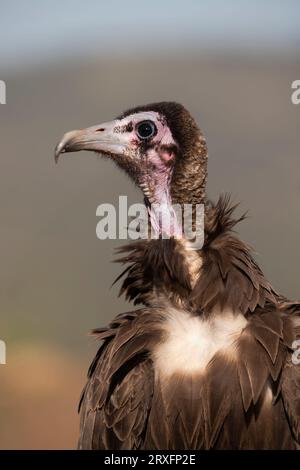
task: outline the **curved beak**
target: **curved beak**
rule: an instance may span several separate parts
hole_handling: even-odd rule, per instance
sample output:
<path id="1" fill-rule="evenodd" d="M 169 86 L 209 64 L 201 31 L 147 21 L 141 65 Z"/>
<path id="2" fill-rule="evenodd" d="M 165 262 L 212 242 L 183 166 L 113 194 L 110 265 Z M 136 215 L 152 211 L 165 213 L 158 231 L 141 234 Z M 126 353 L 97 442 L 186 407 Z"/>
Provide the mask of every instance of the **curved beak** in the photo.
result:
<path id="1" fill-rule="evenodd" d="M 65 134 L 55 148 L 55 162 L 57 163 L 59 158 L 62 153 L 74 152 L 82 150 L 95 151 L 101 153 L 110 155 L 123 154 L 127 147 L 128 143 L 128 134 L 120 131 L 119 121 L 116 120 L 84 129 L 71 131 Z"/>

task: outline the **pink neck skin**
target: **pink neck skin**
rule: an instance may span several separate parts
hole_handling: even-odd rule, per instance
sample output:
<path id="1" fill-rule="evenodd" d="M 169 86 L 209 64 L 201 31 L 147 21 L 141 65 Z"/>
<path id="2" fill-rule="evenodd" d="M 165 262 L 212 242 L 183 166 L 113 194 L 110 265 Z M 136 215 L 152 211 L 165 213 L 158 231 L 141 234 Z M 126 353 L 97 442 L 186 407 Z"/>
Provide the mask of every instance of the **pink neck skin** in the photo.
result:
<path id="1" fill-rule="evenodd" d="M 151 205 L 148 208 L 151 225 L 152 236 L 156 239 L 160 236 L 167 238 L 174 237 L 182 238 L 182 227 L 178 220 L 175 212 L 172 206 L 172 202 L 169 189 L 173 170 L 172 162 L 176 156 L 166 147 L 156 149 L 152 148 L 147 153 L 147 165 L 150 170 L 146 172 L 143 184 L 146 195 Z"/>

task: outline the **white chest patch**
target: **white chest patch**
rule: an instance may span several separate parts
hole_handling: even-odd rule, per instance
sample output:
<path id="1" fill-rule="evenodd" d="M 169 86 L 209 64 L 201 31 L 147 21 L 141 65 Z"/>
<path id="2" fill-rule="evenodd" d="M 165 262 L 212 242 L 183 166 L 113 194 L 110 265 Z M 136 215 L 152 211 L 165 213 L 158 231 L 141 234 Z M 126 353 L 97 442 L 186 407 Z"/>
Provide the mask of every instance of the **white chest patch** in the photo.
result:
<path id="1" fill-rule="evenodd" d="M 217 312 L 208 319 L 202 319 L 201 317 L 192 315 L 188 312 L 173 308 L 168 308 L 168 312 L 163 327 L 166 334 L 164 340 L 158 344 L 153 352 L 153 358 L 157 372 L 164 376 L 169 376 L 178 372 L 187 374 L 203 371 L 217 352 L 222 351 L 230 355 L 234 358 L 236 340 L 248 322 L 243 315 L 238 313 L 234 314 L 230 311 Z"/>

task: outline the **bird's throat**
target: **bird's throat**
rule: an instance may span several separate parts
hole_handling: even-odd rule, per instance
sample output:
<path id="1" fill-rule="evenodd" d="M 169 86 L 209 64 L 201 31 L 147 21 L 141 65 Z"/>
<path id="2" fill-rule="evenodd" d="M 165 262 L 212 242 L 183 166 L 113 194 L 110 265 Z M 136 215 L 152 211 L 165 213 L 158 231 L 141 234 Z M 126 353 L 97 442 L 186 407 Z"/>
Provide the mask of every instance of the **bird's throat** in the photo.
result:
<path id="1" fill-rule="evenodd" d="M 182 238 L 183 234 L 182 226 L 181 222 L 181 218 L 176 211 L 176 208 L 173 207 L 169 191 L 167 190 L 161 194 L 159 199 L 157 199 L 151 204 L 146 197 L 147 202 L 146 204 L 151 227 L 151 235 L 154 238 L 169 238 L 173 237 L 178 238 Z"/>

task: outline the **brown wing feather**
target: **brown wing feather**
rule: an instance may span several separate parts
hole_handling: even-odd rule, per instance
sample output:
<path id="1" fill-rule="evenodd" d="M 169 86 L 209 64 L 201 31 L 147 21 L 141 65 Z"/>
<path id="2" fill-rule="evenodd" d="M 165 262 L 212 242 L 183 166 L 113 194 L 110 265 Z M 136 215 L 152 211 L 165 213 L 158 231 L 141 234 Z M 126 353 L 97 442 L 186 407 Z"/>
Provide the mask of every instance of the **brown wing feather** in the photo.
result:
<path id="1" fill-rule="evenodd" d="M 81 417 L 79 449 L 136 449 L 142 445 L 153 393 L 153 371 L 152 362 L 149 358 L 147 349 L 155 335 L 155 330 L 147 335 L 143 330 L 142 325 L 137 320 L 139 313 L 143 318 L 143 311 L 137 312 L 133 315 L 124 317 L 124 315 L 115 320 L 106 331 L 96 331 L 97 335 L 105 338 L 104 342 L 97 354 L 89 370 L 89 379 L 82 396 L 80 405 Z M 146 322 L 142 322 L 145 329 Z"/>
<path id="2" fill-rule="evenodd" d="M 300 445 L 300 370 L 299 365 L 294 365 L 289 361 L 285 367 L 283 372 L 282 387 L 281 386 L 282 392 L 283 400 L 285 408 L 288 418 L 291 427 L 296 440 Z"/>
<path id="3" fill-rule="evenodd" d="M 293 303 L 289 302 L 290 303 L 282 305 L 282 309 L 289 314 L 290 323 L 293 327 L 294 335 L 291 339 L 291 333 L 289 330 L 289 337 L 290 345 L 289 352 L 285 366 L 282 373 L 282 383 L 281 388 L 284 405 L 289 422 L 295 438 L 300 446 L 300 365 L 294 360 L 299 358 L 299 354 L 295 353 L 295 349 L 291 340 L 300 340 L 300 305 L 298 302 Z M 300 343 L 295 345 L 299 349 Z M 293 358 L 294 352 L 296 357 Z"/>

